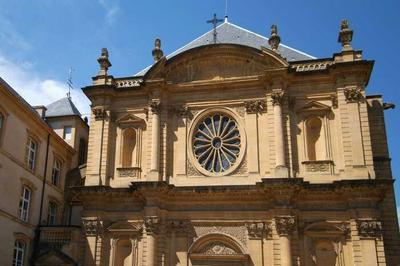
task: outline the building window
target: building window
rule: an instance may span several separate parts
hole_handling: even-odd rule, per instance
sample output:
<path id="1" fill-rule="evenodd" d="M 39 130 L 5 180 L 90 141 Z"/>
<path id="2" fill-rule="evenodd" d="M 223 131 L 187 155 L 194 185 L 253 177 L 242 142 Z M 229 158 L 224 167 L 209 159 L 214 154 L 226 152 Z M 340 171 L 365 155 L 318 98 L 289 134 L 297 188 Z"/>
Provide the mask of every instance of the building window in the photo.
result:
<path id="1" fill-rule="evenodd" d="M 61 170 L 61 164 L 59 160 L 55 159 L 54 158 L 52 173 L 52 184 L 56 186 L 59 186 L 60 182 Z"/>
<path id="2" fill-rule="evenodd" d="M 26 247 L 25 243 L 19 240 L 16 240 L 14 244 L 13 264 L 13 266 L 22 266 L 24 265 L 25 251 Z"/>
<path id="3" fill-rule="evenodd" d="M 324 130 L 322 122 L 320 118 L 316 117 L 312 117 L 306 121 L 306 135 L 307 151 L 308 159 L 309 161 L 324 160 L 326 159 Z"/>
<path id="4" fill-rule="evenodd" d="M 65 126 L 64 129 L 63 136 L 64 140 L 71 140 L 72 136 L 72 127 L 70 126 Z"/>
<path id="5" fill-rule="evenodd" d="M 47 219 L 48 225 L 55 225 L 57 220 L 57 210 L 58 208 L 56 203 L 50 201 L 48 207 L 48 217 Z"/>
<path id="6" fill-rule="evenodd" d="M 27 222 L 28 220 L 29 215 L 29 211 L 31 196 L 31 190 L 25 186 L 24 186 L 21 193 L 19 206 L 20 218 L 23 221 Z"/>
<path id="7" fill-rule="evenodd" d="M 37 144 L 33 139 L 29 137 L 28 140 L 26 149 L 27 151 L 27 166 L 30 170 L 34 170 L 35 166 L 36 155 L 37 151 Z"/>
<path id="8" fill-rule="evenodd" d="M 231 168 L 236 162 L 239 156 L 241 148 L 241 138 L 237 122 L 232 118 L 222 113 L 220 114 L 214 114 L 206 117 L 199 123 L 195 129 L 193 137 L 193 148 L 194 154 L 199 164 L 207 171 L 216 174 L 220 174 Z"/>
<path id="9" fill-rule="evenodd" d="M 82 138 L 81 137 L 79 144 L 79 165 L 81 165 L 85 163 L 86 163 L 86 140 Z"/>
<path id="10" fill-rule="evenodd" d="M 123 131 L 122 135 L 123 139 L 122 148 L 122 167 L 128 167 L 137 166 L 135 165 L 134 165 L 136 161 L 136 149 L 135 151 L 136 143 L 136 131 L 132 128 L 128 128 Z"/>

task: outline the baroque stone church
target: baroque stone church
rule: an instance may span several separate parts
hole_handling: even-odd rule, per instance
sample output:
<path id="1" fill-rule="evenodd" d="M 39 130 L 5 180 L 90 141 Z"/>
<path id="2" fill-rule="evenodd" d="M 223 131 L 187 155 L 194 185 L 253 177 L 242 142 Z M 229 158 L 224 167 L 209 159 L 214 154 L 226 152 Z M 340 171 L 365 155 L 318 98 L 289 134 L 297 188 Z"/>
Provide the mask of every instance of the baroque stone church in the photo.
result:
<path id="1" fill-rule="evenodd" d="M 318 265 L 331 266 L 358 265 L 400 265 L 399 231 L 383 111 L 391 106 L 383 102 L 381 95 L 367 95 L 366 90 L 375 61 L 363 59 L 361 51 L 351 48 L 352 32 L 346 20 L 342 21 L 338 39 L 342 50 L 326 58 L 317 58 L 281 44 L 277 27 L 272 25 L 269 39 L 226 21 L 222 24 L 169 55 L 164 57 L 160 40 L 156 39 L 153 51 L 154 64 L 131 77 L 114 77 L 109 74 L 110 61 L 107 49 L 103 49 L 98 59 L 100 71 L 93 79 L 93 84 L 82 89 L 92 103 L 86 172 L 83 184 L 72 187 L 68 193 L 72 215 L 79 214 L 82 220 L 81 238 L 72 248 L 63 250 L 78 264 L 88 265 L 139 266 L 171 265 L 216 266 Z"/>

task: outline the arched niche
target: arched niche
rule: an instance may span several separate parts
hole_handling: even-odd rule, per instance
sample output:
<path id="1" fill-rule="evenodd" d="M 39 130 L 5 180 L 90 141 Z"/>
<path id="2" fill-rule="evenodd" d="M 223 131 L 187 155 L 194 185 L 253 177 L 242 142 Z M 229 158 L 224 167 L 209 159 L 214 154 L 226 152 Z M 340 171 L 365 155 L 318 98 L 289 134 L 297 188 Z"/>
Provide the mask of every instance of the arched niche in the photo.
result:
<path id="1" fill-rule="evenodd" d="M 139 262 L 138 250 L 142 232 L 143 227 L 142 223 L 138 222 L 118 221 L 112 224 L 108 227 L 106 231 L 106 235 L 109 240 L 109 265 L 116 266 L 137 266 Z"/>
<path id="2" fill-rule="evenodd" d="M 346 240 L 348 233 L 348 228 L 345 226 L 327 222 L 317 222 L 309 225 L 304 229 L 304 244 L 305 250 L 304 252 L 306 265 L 327 266 L 345 266 Z"/>
<path id="3" fill-rule="evenodd" d="M 116 150 L 115 158 L 116 162 L 115 179 L 124 179 L 126 180 L 120 180 L 119 184 L 123 185 L 132 181 L 128 178 L 140 178 L 142 163 L 142 142 L 143 130 L 145 130 L 146 124 L 144 120 L 132 114 L 125 114 L 116 120 L 117 132 L 116 147 L 115 152 Z"/>
<path id="4" fill-rule="evenodd" d="M 224 265 L 237 266 L 248 265 L 249 261 L 249 257 L 244 250 L 240 244 L 236 240 L 231 237 L 227 235 L 219 234 L 210 234 L 201 237 L 194 242 L 190 247 L 188 253 L 191 263 L 191 265 L 195 266 L 199 265 Z"/>
<path id="5" fill-rule="evenodd" d="M 332 149 L 330 124 L 330 120 L 332 120 L 333 114 L 330 106 L 315 101 L 311 101 L 306 104 L 295 113 L 297 113 L 300 139 L 299 140 L 299 157 L 303 168 L 302 172 L 308 175 L 311 174 L 332 174 L 334 171 L 334 163 L 332 157 Z"/>

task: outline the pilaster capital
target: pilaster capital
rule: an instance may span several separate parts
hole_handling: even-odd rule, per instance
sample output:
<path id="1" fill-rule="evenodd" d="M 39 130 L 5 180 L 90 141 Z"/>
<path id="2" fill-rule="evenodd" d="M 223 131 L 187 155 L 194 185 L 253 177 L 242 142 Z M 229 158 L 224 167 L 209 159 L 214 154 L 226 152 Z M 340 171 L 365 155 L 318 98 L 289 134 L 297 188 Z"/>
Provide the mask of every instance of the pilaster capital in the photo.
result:
<path id="1" fill-rule="evenodd" d="M 265 101 L 261 100 L 249 100 L 251 101 L 246 101 L 244 102 L 245 106 L 245 109 L 247 113 L 251 114 L 260 113 L 264 111 L 266 107 Z"/>
<path id="2" fill-rule="evenodd" d="M 106 107 L 100 106 L 99 107 L 95 107 L 92 109 L 93 115 L 94 113 L 95 120 L 102 120 L 106 118 L 107 116 L 107 112 L 105 108 Z"/>
<path id="3" fill-rule="evenodd" d="M 274 218 L 275 222 L 276 229 L 279 235 L 289 235 L 294 231 L 296 226 L 296 222 L 295 217 L 291 216 L 279 216 Z"/>
<path id="4" fill-rule="evenodd" d="M 150 109 L 153 114 L 160 114 L 161 106 L 161 104 L 159 100 L 152 100 L 149 104 Z"/>
<path id="5" fill-rule="evenodd" d="M 144 221 L 146 233 L 149 234 L 157 234 L 159 230 L 160 225 L 160 221 L 158 217 L 156 216 L 147 216 L 149 217 L 145 217 Z"/>
<path id="6" fill-rule="evenodd" d="M 93 236 L 104 233 L 103 232 L 104 227 L 103 225 L 103 221 L 102 221 L 98 219 L 94 219 L 90 218 L 91 219 L 82 219 L 83 227 L 84 231 L 87 236 Z"/>
<path id="7" fill-rule="evenodd" d="M 284 104 L 286 96 L 285 92 L 282 90 L 275 90 L 277 91 L 272 91 L 271 96 L 272 101 L 273 105 L 278 105 L 280 106 Z"/>
<path id="8" fill-rule="evenodd" d="M 346 102 L 350 103 L 353 102 L 358 102 L 363 100 L 364 98 L 362 94 L 362 92 L 361 88 L 355 87 L 351 88 L 345 88 L 343 92 L 345 96 Z"/>
<path id="9" fill-rule="evenodd" d="M 357 225 L 358 233 L 361 237 L 369 238 L 373 238 L 378 237 L 381 235 L 382 231 L 382 225 L 380 221 L 376 220 L 358 220 L 356 221 Z"/>

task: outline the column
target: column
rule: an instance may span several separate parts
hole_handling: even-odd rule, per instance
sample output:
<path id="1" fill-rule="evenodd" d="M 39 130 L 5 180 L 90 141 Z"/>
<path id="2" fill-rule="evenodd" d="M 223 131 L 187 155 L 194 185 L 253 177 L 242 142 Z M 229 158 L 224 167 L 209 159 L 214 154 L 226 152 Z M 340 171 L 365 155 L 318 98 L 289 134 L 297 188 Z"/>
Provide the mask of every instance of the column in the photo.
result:
<path id="1" fill-rule="evenodd" d="M 358 234 L 360 238 L 361 245 L 362 251 L 362 260 L 364 266 L 374 266 L 378 265 L 378 261 L 376 243 L 377 238 L 380 238 L 382 230 L 381 222 L 376 220 L 357 220 L 357 224 Z"/>
<path id="2" fill-rule="evenodd" d="M 284 130 L 283 123 L 282 106 L 284 102 L 285 94 L 281 89 L 277 91 L 273 91 L 271 95 L 272 103 L 273 103 L 274 123 L 275 147 L 276 164 L 275 165 L 275 173 L 276 177 L 288 177 L 288 172 L 285 161 L 285 157 Z"/>
<path id="3" fill-rule="evenodd" d="M 146 261 L 146 265 L 149 266 L 156 266 L 158 262 L 156 257 L 157 251 L 157 237 L 159 226 L 159 221 L 158 217 L 154 216 L 149 216 L 145 218 L 145 226 L 147 238 L 147 247 L 146 254 L 147 252 Z"/>
<path id="4" fill-rule="evenodd" d="M 283 266 L 292 266 L 293 264 L 292 260 L 291 245 L 291 235 L 293 231 L 295 228 L 296 223 L 295 222 L 295 218 L 291 216 L 282 216 L 280 217 L 275 217 L 275 224 L 277 232 L 279 235 L 280 244 L 281 264 Z"/>
<path id="5" fill-rule="evenodd" d="M 150 180 L 154 181 L 158 181 L 159 175 L 159 168 L 160 146 L 160 102 L 158 101 L 152 101 L 150 105 L 150 107 L 152 114 L 152 139 L 151 137 L 152 143 L 151 157 L 150 174 Z"/>

